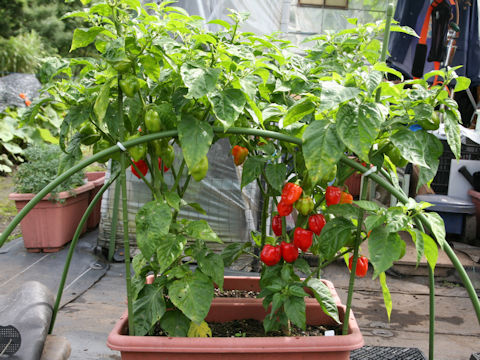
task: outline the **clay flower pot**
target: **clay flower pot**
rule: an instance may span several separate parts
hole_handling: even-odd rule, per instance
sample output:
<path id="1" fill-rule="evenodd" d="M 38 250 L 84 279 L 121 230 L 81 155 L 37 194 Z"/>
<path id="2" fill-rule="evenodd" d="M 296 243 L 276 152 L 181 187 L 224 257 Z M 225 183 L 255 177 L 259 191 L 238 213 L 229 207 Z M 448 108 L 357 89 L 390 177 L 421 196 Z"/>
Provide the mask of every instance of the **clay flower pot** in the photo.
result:
<path id="1" fill-rule="evenodd" d="M 94 188 L 90 191 L 89 202 L 90 203 L 103 185 L 105 181 L 105 171 L 99 171 L 97 172 L 86 172 L 86 176 L 89 182 L 93 184 Z M 93 229 L 97 227 L 100 221 L 101 211 L 101 200 L 95 206 L 90 215 L 87 221 L 87 229 L 89 230 Z"/>
<path id="2" fill-rule="evenodd" d="M 95 186 L 89 182 L 73 190 L 58 193 L 57 201 L 49 200 L 50 195 L 48 195 L 39 202 L 25 217 L 20 224 L 25 248 L 30 252 L 54 252 L 58 251 L 68 242 L 72 239 L 80 220 L 88 205 L 90 192 Z M 36 194 L 32 194 L 11 193 L 8 198 L 14 201 L 19 212 Z"/>
<path id="3" fill-rule="evenodd" d="M 108 337 L 107 344 L 111 349 L 121 351 L 122 360 L 131 360 L 140 359 L 147 360 L 158 359 L 181 360 L 233 360 L 260 359 L 264 360 L 327 359 L 349 360 L 350 356 L 350 351 L 362 347 L 364 342 L 358 326 L 351 312 L 349 323 L 349 334 L 344 336 L 276 337 L 228 337 L 200 338 L 173 337 L 135 336 L 125 336 L 128 322 L 127 314 L 125 312 Z M 266 313 L 262 305 L 262 299 L 242 298 L 214 298 L 206 321 L 218 322 L 245 319 L 263 320 Z M 306 299 L 307 324 L 318 325 L 331 325 L 335 324 L 334 320 L 325 315 L 317 301 L 313 299 Z M 259 278 L 247 277 L 225 277 L 224 289 L 259 290 Z M 325 282 L 330 288 L 338 306 L 341 321 L 346 308 L 340 304 L 340 300 L 331 283 Z"/>

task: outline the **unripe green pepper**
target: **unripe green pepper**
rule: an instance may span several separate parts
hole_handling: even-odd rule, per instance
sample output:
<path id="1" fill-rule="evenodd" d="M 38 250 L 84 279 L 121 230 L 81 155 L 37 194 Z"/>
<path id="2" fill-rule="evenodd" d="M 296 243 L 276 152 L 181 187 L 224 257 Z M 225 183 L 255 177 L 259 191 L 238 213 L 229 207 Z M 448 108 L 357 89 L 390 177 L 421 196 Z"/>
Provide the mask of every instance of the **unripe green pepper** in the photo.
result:
<path id="1" fill-rule="evenodd" d="M 97 134 L 95 130 L 91 124 L 85 124 L 80 130 L 79 132 L 81 136 L 81 143 L 84 145 L 88 145 L 86 146 L 92 145 L 98 141 L 102 137 L 98 134 Z"/>
<path id="2" fill-rule="evenodd" d="M 129 152 L 133 160 L 137 162 L 145 157 L 147 151 L 147 147 L 144 143 L 129 148 Z M 127 139 L 127 141 L 136 139 L 140 137 L 139 133 L 131 136 Z"/>
<path id="3" fill-rule="evenodd" d="M 303 196 L 295 203 L 295 207 L 302 215 L 306 216 L 310 214 L 313 211 L 314 207 L 314 203 L 311 197 L 307 196 Z"/>
<path id="4" fill-rule="evenodd" d="M 207 156 L 205 156 L 189 171 L 192 176 L 197 182 L 202 180 L 206 175 L 208 170 L 208 160 Z"/>
<path id="5" fill-rule="evenodd" d="M 159 115 L 156 110 L 150 109 L 146 111 L 145 118 L 145 125 L 149 133 L 153 133 L 158 132 L 162 130 L 162 124 Z"/>
<path id="6" fill-rule="evenodd" d="M 93 147 L 93 154 L 97 154 L 99 152 L 111 147 L 111 145 L 108 141 L 104 139 L 101 139 L 95 143 Z M 119 153 L 115 153 L 114 155 L 102 157 L 96 161 L 100 163 L 104 163 L 106 162 L 111 158 L 114 160 L 119 161 L 120 157 Z"/>
<path id="7" fill-rule="evenodd" d="M 134 97 L 140 88 L 140 85 L 138 80 L 137 77 L 132 74 L 129 74 L 120 80 L 120 87 L 122 91 L 126 96 L 130 97 Z"/>
<path id="8" fill-rule="evenodd" d="M 122 58 L 122 59 L 111 61 L 109 61 L 109 62 L 116 71 L 120 73 L 124 73 L 130 70 L 131 66 L 131 63 L 129 59 L 127 58 Z"/>
<path id="9" fill-rule="evenodd" d="M 166 167 L 171 168 L 173 164 L 175 158 L 175 154 L 173 146 L 169 144 L 166 145 L 168 146 L 163 147 L 161 151 L 160 156 L 162 158 L 163 162 Z M 208 159 L 207 161 L 207 171 L 208 169 Z"/>

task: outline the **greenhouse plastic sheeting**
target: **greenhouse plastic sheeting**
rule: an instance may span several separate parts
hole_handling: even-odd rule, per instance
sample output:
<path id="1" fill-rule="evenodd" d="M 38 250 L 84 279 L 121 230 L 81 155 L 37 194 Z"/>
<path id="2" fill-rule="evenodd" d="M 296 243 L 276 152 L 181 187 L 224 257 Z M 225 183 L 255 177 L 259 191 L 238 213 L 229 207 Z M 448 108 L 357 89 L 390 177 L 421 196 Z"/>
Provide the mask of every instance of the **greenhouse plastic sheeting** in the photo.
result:
<path id="1" fill-rule="evenodd" d="M 256 229 L 259 216 L 260 200 L 260 190 L 254 182 L 240 190 L 240 183 L 241 176 L 240 168 L 234 166 L 230 145 L 227 139 L 221 139 L 212 146 L 208 154 L 209 162 L 209 169 L 206 177 L 200 182 L 190 181 L 184 200 L 188 203 L 198 203 L 206 211 L 206 215 L 200 214 L 188 206 L 181 209 L 179 217 L 194 220 L 206 220 L 224 243 L 237 242 L 247 242 L 250 238 L 250 231 Z M 128 169 L 127 175 L 129 233 L 130 244 L 135 248 L 135 215 L 144 203 L 152 200 L 150 189 Z M 103 194 L 101 210 L 101 220 L 99 230 L 99 245 L 103 248 L 108 248 L 111 231 L 114 185 Z M 118 213 L 117 248 L 121 248 L 123 244 L 123 233 L 121 205 Z M 177 147 L 175 163 L 177 169 L 181 162 L 181 151 Z M 170 184 L 174 184 L 170 171 L 165 173 L 165 181 Z M 148 173 L 146 178 L 151 179 Z M 107 178 L 111 175 L 107 173 Z"/>
<path id="2" fill-rule="evenodd" d="M 470 78 L 474 86 L 480 85 L 480 30 L 478 17 L 479 11 L 479 4 L 478 0 L 469 1 L 459 0 L 459 17 L 460 35 L 456 42 L 457 48 L 451 66 L 463 65 L 463 67 L 457 70 L 458 74 Z M 411 78 L 411 72 L 416 46 L 418 39 L 409 35 L 401 33 L 392 33 L 389 49 L 391 55 L 389 61 L 393 66 L 401 71 L 406 77 Z M 418 33 L 420 33 L 430 1 L 406 0 L 398 0 L 397 6 L 394 18 L 402 25 L 408 26 L 412 28 Z M 433 62 L 425 62 L 424 74 L 433 70 Z M 430 39 L 427 39 L 427 46 L 430 47 Z"/>
<path id="3" fill-rule="evenodd" d="M 41 84 L 33 74 L 27 74 L 13 73 L 0 78 L 0 111 L 2 111 L 9 106 L 14 106 L 18 107 L 25 106 L 24 102 L 18 94 L 23 93 L 32 101 L 38 94 Z"/>

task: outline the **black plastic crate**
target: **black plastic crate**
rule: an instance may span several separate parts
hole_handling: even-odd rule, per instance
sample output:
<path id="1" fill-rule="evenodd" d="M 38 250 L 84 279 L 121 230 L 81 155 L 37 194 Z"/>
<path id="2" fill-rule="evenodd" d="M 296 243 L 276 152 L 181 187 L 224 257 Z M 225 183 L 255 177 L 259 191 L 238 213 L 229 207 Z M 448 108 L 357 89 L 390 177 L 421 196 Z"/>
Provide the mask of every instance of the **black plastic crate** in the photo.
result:
<path id="1" fill-rule="evenodd" d="M 416 348 L 398 347 L 374 346 L 363 346 L 362 348 L 351 351 L 350 360 L 424 360 L 426 359 L 424 355 L 420 350 Z"/>
<path id="2" fill-rule="evenodd" d="M 450 172 L 451 160 L 456 158 L 455 157 L 448 144 L 446 140 L 441 140 L 443 145 L 444 149 L 443 153 L 439 160 L 439 165 L 437 173 L 435 177 L 432 182 L 431 187 L 436 194 L 448 195 L 448 187 Z M 467 138 L 467 143 L 461 145 L 461 153 L 460 158 L 466 160 L 480 160 L 480 145 L 474 143 Z"/>

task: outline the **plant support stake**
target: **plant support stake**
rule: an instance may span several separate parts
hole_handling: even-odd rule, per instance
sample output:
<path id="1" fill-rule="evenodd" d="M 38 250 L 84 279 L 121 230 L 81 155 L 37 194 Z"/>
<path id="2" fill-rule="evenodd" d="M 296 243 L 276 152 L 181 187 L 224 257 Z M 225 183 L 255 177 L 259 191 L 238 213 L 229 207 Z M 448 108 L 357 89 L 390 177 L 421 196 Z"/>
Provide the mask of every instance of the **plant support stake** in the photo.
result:
<path id="1" fill-rule="evenodd" d="M 59 308 L 65 284 L 74 250 L 76 246 L 85 224 L 98 201 L 100 200 L 103 194 L 117 178 L 119 174 L 117 172 L 108 182 L 103 185 L 99 191 L 92 200 L 82 217 L 79 223 L 72 239 L 66 259 L 62 275 L 58 289 L 55 303 L 53 308 L 51 321 L 48 334 L 51 334 L 53 330 L 56 318 Z"/>

